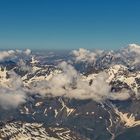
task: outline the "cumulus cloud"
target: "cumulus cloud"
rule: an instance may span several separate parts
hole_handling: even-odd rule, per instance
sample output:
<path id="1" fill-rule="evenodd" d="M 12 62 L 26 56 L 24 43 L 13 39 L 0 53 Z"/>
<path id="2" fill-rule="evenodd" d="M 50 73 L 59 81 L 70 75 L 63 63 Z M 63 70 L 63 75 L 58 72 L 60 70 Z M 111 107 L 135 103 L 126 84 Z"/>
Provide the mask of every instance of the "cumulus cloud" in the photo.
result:
<path id="1" fill-rule="evenodd" d="M 110 97 L 110 99 L 115 100 L 122 100 L 120 101 L 126 100 L 130 98 L 130 94 L 129 91 L 125 90 L 115 93 L 112 93 Z"/>
<path id="2" fill-rule="evenodd" d="M 133 52 L 140 55 L 140 46 L 136 44 L 129 44 L 128 46 L 128 50 L 129 52 Z"/>
<path id="3" fill-rule="evenodd" d="M 99 73 L 95 78 L 94 80 L 93 78 L 92 84 L 89 84 L 89 81 L 87 81 L 83 80 L 82 76 L 75 70 L 73 66 L 70 65 L 65 62 L 63 62 L 58 65 L 58 66 L 62 71 L 63 72 L 59 73 L 51 78 L 49 81 L 43 81 L 40 83 L 38 83 L 34 89 L 34 90 L 42 95 L 46 96 L 47 95 L 58 96 L 62 96 L 70 98 L 81 99 L 93 99 L 94 101 L 101 102 L 107 99 L 116 100 L 125 100 L 129 98 L 129 93 L 126 93 L 128 92 L 122 94 L 120 93 L 111 93 L 111 86 L 106 82 L 108 77 L 108 74 L 104 72 Z"/>
<path id="4" fill-rule="evenodd" d="M 31 54 L 31 50 L 29 49 L 25 49 L 27 50 L 16 50 L 14 51 L 16 55 L 30 55 Z"/>
<path id="5" fill-rule="evenodd" d="M 84 80 L 81 74 L 71 65 L 65 62 L 61 62 L 57 67 L 62 71 L 52 76 L 52 78 L 47 81 L 46 80 L 42 80 L 37 82 L 33 82 L 33 85 L 29 85 L 30 91 L 24 87 L 23 81 L 22 81 L 21 77 L 20 77 L 13 72 L 9 71 L 9 80 L 6 86 L 1 85 L 0 88 L 0 105 L 4 108 L 16 107 L 25 102 L 26 102 L 27 96 L 27 92 L 34 94 L 39 93 L 42 97 L 50 95 L 55 97 L 58 96 L 63 96 L 68 98 L 83 99 L 81 100 L 87 99 L 91 99 L 98 102 L 101 102 L 107 99 L 116 100 L 126 100 L 131 97 L 128 91 L 116 92 L 112 93 L 111 91 L 111 87 L 107 81 L 107 80 L 109 76 L 106 72 L 101 72 L 96 75 L 95 78 L 90 81 L 86 80 Z M 83 49 L 79 49 L 78 51 L 76 50 L 73 51 L 73 55 L 74 55 L 77 62 L 93 62 L 95 61 L 97 56 L 103 52 L 91 52 L 87 50 Z M 16 57 L 19 55 L 27 55 L 27 56 L 31 54 L 31 51 L 28 49 L 24 51 L 18 50 L 14 51 L 14 50 L 0 52 L 0 61 L 1 61 L 7 58 L 11 58 Z M 18 65 L 20 66 L 22 70 L 24 70 L 31 71 L 31 67 L 27 66 L 25 62 L 21 59 L 19 59 Z M 127 53 L 132 52 L 139 54 L 139 47 L 131 44 Z"/>
<path id="6" fill-rule="evenodd" d="M 4 109 L 15 108 L 19 105 L 23 103 L 24 103 L 26 98 L 25 97 L 25 93 L 23 91 L 19 90 L 14 90 L 3 88 L 1 88 L 0 91 L 0 104 Z"/>
<path id="7" fill-rule="evenodd" d="M 31 54 L 31 50 L 29 49 L 25 49 L 27 50 L 22 51 L 24 50 L 12 50 L 4 51 L 0 51 L 0 61 L 2 61 L 6 59 L 13 58 L 15 58 L 20 55 L 26 55 L 27 56 Z"/>
<path id="8" fill-rule="evenodd" d="M 53 76 L 49 81 L 43 81 L 36 83 L 36 86 L 34 87 L 34 91 L 38 92 L 42 95 L 48 94 L 50 93 L 54 96 L 62 96 L 67 93 L 66 92 L 67 88 L 71 87 L 74 83 L 77 78 L 78 75 L 76 70 L 70 65 L 69 65 L 65 62 L 63 62 L 58 65 L 58 69 L 59 68 L 64 72 L 58 73 L 59 74 Z"/>
<path id="9" fill-rule="evenodd" d="M 136 44 L 129 44 L 127 48 L 123 49 L 122 54 L 130 59 L 129 57 L 133 58 L 134 62 L 131 64 L 136 64 L 140 62 L 140 46 Z"/>
<path id="10" fill-rule="evenodd" d="M 13 57 L 15 55 L 15 51 L 11 50 L 7 51 L 1 51 L 0 54 L 0 61 L 1 61 L 7 58 Z"/>
<path id="11" fill-rule="evenodd" d="M 26 90 L 24 89 L 22 81 L 20 77 L 18 76 L 13 72 L 10 72 L 8 73 L 10 78 L 9 79 L 7 84 L 6 82 L 4 86 L 4 84 L 0 86 L 0 106 L 5 109 L 14 108 L 15 108 L 19 105 L 25 102 L 26 100 Z"/>
<path id="12" fill-rule="evenodd" d="M 87 62 L 91 63 L 95 61 L 98 54 L 102 53 L 102 51 L 91 52 L 91 51 L 81 48 L 78 50 L 74 50 L 73 49 L 72 54 L 75 58 L 76 62 Z"/>
<path id="13" fill-rule="evenodd" d="M 102 72 L 100 73 L 99 73 L 93 81 L 91 85 L 90 85 L 88 81 L 83 81 L 81 77 L 78 77 L 77 81 L 76 82 L 76 87 L 70 91 L 68 95 L 67 96 L 71 98 L 84 99 L 92 99 L 98 102 L 105 100 L 109 95 L 110 91 L 110 87 L 108 83 L 106 82 L 107 74 L 103 72 Z"/>
<path id="14" fill-rule="evenodd" d="M 82 100 L 87 99 L 91 99 L 97 102 L 102 102 L 106 100 L 106 99 L 117 100 L 124 100 L 129 99 L 130 95 L 127 91 L 123 91 L 118 93 L 111 93 L 111 87 L 107 81 L 108 77 L 108 75 L 106 72 L 102 72 L 98 73 L 92 81 L 84 80 L 82 75 L 76 71 L 74 67 L 71 65 L 65 62 L 61 62 L 58 66 L 58 68 L 62 70 L 47 81 L 43 80 L 38 82 L 36 82 L 32 85 L 30 85 L 30 90 L 24 87 L 24 85 L 22 79 L 17 74 L 12 71 L 9 71 L 8 74 L 9 76 L 8 83 L 4 84 L 0 86 L 0 106 L 4 108 L 4 109 L 15 108 L 19 106 L 20 104 L 25 103 L 27 98 L 28 98 L 27 92 L 29 92 L 33 94 L 35 94 L 39 93 L 42 97 L 49 96 L 49 95 L 55 97 L 61 96 L 69 98 L 81 99 Z"/>
<path id="15" fill-rule="evenodd" d="M 31 54 L 31 50 L 29 49 L 27 49 L 23 52 L 27 55 L 30 55 Z"/>

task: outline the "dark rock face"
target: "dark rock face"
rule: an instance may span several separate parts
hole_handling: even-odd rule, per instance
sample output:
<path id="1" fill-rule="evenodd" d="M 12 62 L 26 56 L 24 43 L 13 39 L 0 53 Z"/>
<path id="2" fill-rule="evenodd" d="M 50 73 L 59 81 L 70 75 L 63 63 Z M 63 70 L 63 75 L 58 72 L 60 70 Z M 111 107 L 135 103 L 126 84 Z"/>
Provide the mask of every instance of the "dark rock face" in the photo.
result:
<path id="1" fill-rule="evenodd" d="M 65 131 L 69 130 L 70 132 L 69 134 L 72 140 L 75 140 L 75 137 L 80 140 L 84 139 L 95 140 L 97 139 L 102 140 L 102 139 L 107 140 L 114 138 L 117 139 L 122 139 L 132 129 L 132 135 L 134 135 L 135 129 L 138 131 L 140 127 L 129 128 L 125 127 L 121 121 L 122 120 L 115 121 L 120 118 L 119 117 L 115 112 L 113 107 L 112 104 L 117 106 L 122 112 L 137 113 L 139 114 L 139 109 L 135 107 L 140 103 L 136 103 L 132 101 L 126 101 L 126 103 L 120 102 L 112 102 L 108 101 L 103 104 L 100 104 L 90 100 L 79 101 L 74 99 L 71 100 L 63 98 L 57 97 L 59 98 L 45 98 L 47 99 L 38 98 L 34 99 L 19 107 L 19 109 L 11 110 L 12 111 L 6 110 L 8 111 L 0 109 L 1 117 L 1 128 L 3 129 L 6 124 L 18 122 L 25 124 L 26 123 L 34 123 L 43 124 L 43 128 L 44 126 L 51 137 L 52 136 L 56 138 L 61 139 L 59 134 L 62 130 L 56 135 L 56 133 L 49 130 L 51 126 L 51 128 L 63 128 L 63 131 Z M 137 119 L 139 119 L 139 116 L 137 116 Z M 139 135 L 135 137 L 137 138 Z"/>

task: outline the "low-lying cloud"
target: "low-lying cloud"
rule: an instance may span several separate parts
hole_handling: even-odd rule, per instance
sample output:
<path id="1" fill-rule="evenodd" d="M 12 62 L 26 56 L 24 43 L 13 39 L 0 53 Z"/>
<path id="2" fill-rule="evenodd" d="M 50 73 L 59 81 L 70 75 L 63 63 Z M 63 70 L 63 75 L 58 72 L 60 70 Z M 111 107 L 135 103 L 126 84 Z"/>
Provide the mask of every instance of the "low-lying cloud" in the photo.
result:
<path id="1" fill-rule="evenodd" d="M 5 109 L 14 108 L 18 107 L 21 104 L 26 102 L 26 89 L 24 89 L 23 84 L 23 83 L 20 77 L 18 76 L 13 72 L 10 72 L 8 73 L 10 77 L 7 83 L 5 81 L 5 84 L 1 85 L 0 88 L 0 106 Z"/>
<path id="2" fill-rule="evenodd" d="M 83 80 L 81 74 L 76 71 L 73 66 L 70 65 L 65 62 L 61 62 L 58 67 L 61 68 L 62 72 L 54 76 L 48 81 L 42 81 L 42 84 L 38 83 L 36 87 L 35 88 L 36 91 L 42 95 L 46 96 L 46 95 L 50 94 L 53 96 L 62 96 L 70 98 L 81 99 L 91 99 L 98 102 L 101 102 L 107 99 L 116 100 L 125 100 L 129 98 L 130 96 L 128 92 L 122 93 L 111 93 L 111 86 L 106 82 L 108 77 L 108 74 L 104 72 L 99 73 L 96 77 L 97 78 L 93 79 L 91 86 L 88 81 Z"/>
<path id="3" fill-rule="evenodd" d="M 127 48 L 125 49 L 124 50 L 123 54 L 124 52 L 127 57 L 130 56 L 134 59 L 133 65 L 134 64 L 140 63 L 140 46 L 136 44 L 129 44 Z"/>
<path id="4" fill-rule="evenodd" d="M 25 103 L 26 99 L 25 94 L 23 91 L 16 89 L 18 90 L 14 90 L 3 88 L 1 88 L 0 93 L 0 105 L 3 106 L 1 107 L 5 109 L 14 108 L 18 107 L 20 104 Z"/>
<path id="5" fill-rule="evenodd" d="M 25 49 L 27 50 L 22 51 L 24 50 L 12 50 L 4 51 L 0 51 L 0 61 L 2 61 L 6 59 L 12 58 L 16 58 L 18 56 L 22 55 L 26 55 L 27 56 L 31 54 L 31 50 L 29 49 Z"/>
<path id="6" fill-rule="evenodd" d="M 136 44 L 129 44 L 128 47 L 128 51 L 131 52 L 135 53 L 136 54 L 140 55 L 140 46 Z"/>
<path id="7" fill-rule="evenodd" d="M 92 52 L 83 48 L 78 49 L 80 50 L 74 50 L 73 49 L 72 54 L 75 58 L 76 62 L 86 62 L 93 63 L 95 61 L 98 54 L 102 53 L 101 49 L 100 51 Z"/>
<path id="8" fill-rule="evenodd" d="M 17 75 L 13 72 L 9 71 L 10 78 L 9 79 L 7 86 L 0 85 L 0 105 L 4 108 L 8 108 L 12 107 L 13 108 L 17 107 L 21 104 L 26 102 L 28 95 L 29 92 L 33 94 L 39 94 L 43 97 L 50 95 L 54 97 L 61 96 L 69 98 L 81 99 L 82 100 L 87 99 L 91 99 L 98 102 L 102 102 L 108 99 L 115 100 L 126 100 L 130 98 L 130 94 L 127 90 L 120 92 L 111 92 L 111 86 L 107 81 L 107 80 L 109 76 L 106 72 L 101 72 L 97 74 L 94 79 L 90 79 L 92 81 L 84 80 L 82 75 L 71 65 L 65 62 L 61 62 L 57 67 L 62 71 L 52 76 L 52 78 L 48 80 L 37 81 L 33 81 L 36 83 L 29 85 L 28 90 L 25 86 L 20 76 Z M 91 63 L 95 61 L 96 61 L 96 57 L 98 57 L 98 55 L 102 54 L 102 51 L 95 52 L 91 52 L 87 50 L 83 49 L 79 49 L 78 51 L 74 50 L 72 54 L 75 56 L 75 60 L 78 62 L 87 62 Z M 23 55 L 28 56 L 32 53 L 28 49 L 24 51 L 18 50 L 14 51 L 14 50 L 0 52 L 0 61 L 10 58 L 16 57 L 19 55 Z M 32 68 L 26 65 L 26 63 L 21 59 L 20 58 L 17 64 L 18 64 L 22 70 L 30 72 L 32 71 Z M 127 51 L 127 53 L 135 53 L 139 56 L 140 52 L 139 50 L 139 46 L 137 46 L 133 44 L 132 43 Z"/>
<path id="9" fill-rule="evenodd" d="M 134 44 L 129 44 L 127 48 L 119 50 L 120 51 L 108 51 L 110 52 L 101 50 L 92 51 L 82 48 L 81 48 L 78 50 L 73 50 L 71 54 L 72 54 L 75 61 L 76 62 L 86 62 L 94 64 L 96 61 L 97 63 L 98 58 L 101 58 L 102 56 L 106 56 L 106 60 L 108 56 L 108 53 L 110 56 L 111 52 L 113 52 L 112 57 L 116 59 L 116 60 L 120 58 L 125 62 L 129 63 L 129 59 L 130 60 L 132 65 L 140 63 L 140 45 L 135 44 L 133 43 Z M 113 61 L 112 62 L 114 65 Z"/>

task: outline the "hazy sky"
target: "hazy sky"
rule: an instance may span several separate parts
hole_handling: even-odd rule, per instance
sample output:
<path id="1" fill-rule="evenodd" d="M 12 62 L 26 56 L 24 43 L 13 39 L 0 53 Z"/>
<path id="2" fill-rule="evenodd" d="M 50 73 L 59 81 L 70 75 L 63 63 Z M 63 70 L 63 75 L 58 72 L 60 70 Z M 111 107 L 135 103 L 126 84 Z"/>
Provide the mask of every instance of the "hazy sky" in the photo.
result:
<path id="1" fill-rule="evenodd" d="M 96 48 L 109 49 L 125 47 L 130 43 L 140 43 L 140 0 L 0 0 L 0 49 L 9 48 L 19 48 L 17 49 L 26 48 L 34 49 L 38 48 L 42 49 L 43 48 L 48 49 L 52 48 L 61 49 L 70 49 L 82 47 L 85 48 Z"/>

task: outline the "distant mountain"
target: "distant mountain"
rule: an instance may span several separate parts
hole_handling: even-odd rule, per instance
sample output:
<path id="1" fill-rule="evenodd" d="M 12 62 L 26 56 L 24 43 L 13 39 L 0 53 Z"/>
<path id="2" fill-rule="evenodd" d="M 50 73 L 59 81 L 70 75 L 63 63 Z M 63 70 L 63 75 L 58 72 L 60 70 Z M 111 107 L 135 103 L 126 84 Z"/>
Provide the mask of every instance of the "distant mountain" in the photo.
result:
<path id="1" fill-rule="evenodd" d="M 140 74 L 139 63 L 136 59 L 140 56 L 134 51 L 135 47 L 133 43 L 129 47 L 119 51 L 102 52 L 96 56 L 94 61 L 83 61 L 86 55 L 79 57 L 77 62 L 71 55 L 67 55 L 69 59 L 64 60 L 65 56 L 61 61 L 59 56 L 51 56 L 51 64 L 44 60 L 48 59 L 44 55 L 39 57 L 40 54 L 32 54 L 28 59 L 24 60 L 23 57 L 15 60 L 2 60 L 0 63 L 0 116 L 0 139 L 5 140 L 35 139 L 36 140 L 123 140 L 132 140 L 140 139 L 139 131 L 140 129 L 140 109 L 139 111 L 140 103 L 139 97 L 140 89 Z M 67 62 L 59 65 L 63 60 Z M 93 57 L 92 53 L 88 58 Z M 80 82 L 82 86 L 80 86 L 78 82 Z M 79 61 L 81 57 L 82 61 Z M 98 88 L 95 90 L 92 88 Z M 80 54 L 76 52 L 76 54 Z M 104 92 L 106 93 L 99 93 Z"/>

